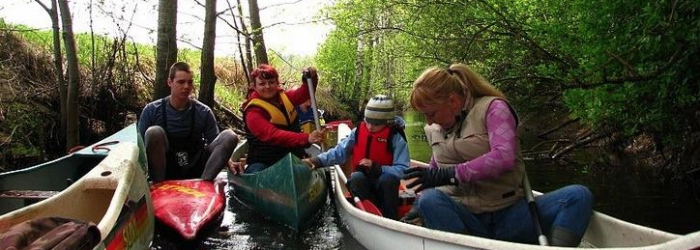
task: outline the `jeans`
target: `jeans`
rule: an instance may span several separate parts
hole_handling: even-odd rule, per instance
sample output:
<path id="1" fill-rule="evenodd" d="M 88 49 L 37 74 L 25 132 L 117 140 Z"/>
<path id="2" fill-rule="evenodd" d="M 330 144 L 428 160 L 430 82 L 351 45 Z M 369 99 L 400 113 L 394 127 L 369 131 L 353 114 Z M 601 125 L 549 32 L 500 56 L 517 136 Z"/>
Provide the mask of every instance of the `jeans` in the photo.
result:
<path id="1" fill-rule="evenodd" d="M 252 163 L 254 164 L 250 164 L 245 168 L 244 172 L 245 174 L 249 174 L 264 170 L 265 169 L 268 167 L 266 164 L 262 163 Z"/>
<path id="2" fill-rule="evenodd" d="M 348 186 L 352 195 L 364 200 L 369 200 L 373 203 L 378 206 L 383 216 L 394 220 L 398 220 L 398 212 L 397 212 L 399 203 L 398 190 L 400 179 L 396 176 L 385 172 L 380 175 L 379 178 L 370 178 L 361 172 L 353 172 L 348 182 Z"/>
<path id="3" fill-rule="evenodd" d="M 465 207 L 437 189 L 428 189 L 421 193 L 417 204 L 419 212 L 428 228 L 501 240 L 525 243 L 536 243 L 538 235 L 526 201 L 524 198 L 506 208 L 497 211 L 474 214 Z M 543 231 L 548 235 L 553 227 L 564 228 L 580 238 L 585 233 L 592 211 L 593 197 L 591 193 L 586 187 L 579 185 L 570 185 L 535 198 L 539 212 L 539 216 Z"/>

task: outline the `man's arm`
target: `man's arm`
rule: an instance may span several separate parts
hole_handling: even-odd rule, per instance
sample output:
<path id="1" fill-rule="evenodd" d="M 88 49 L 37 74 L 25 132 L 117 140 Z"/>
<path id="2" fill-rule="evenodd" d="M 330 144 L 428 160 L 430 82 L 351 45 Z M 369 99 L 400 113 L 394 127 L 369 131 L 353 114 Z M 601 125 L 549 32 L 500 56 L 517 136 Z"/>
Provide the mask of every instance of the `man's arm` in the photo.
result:
<path id="1" fill-rule="evenodd" d="M 153 106 L 149 102 L 144 108 L 142 112 L 140 117 L 137 122 L 138 127 L 140 135 L 145 138 L 145 133 L 148 128 L 148 127 L 152 126 L 154 117 L 153 110 L 154 110 Z"/>
<path id="2" fill-rule="evenodd" d="M 204 131 L 205 137 L 208 143 L 211 143 L 216 138 L 219 133 L 220 132 L 214 115 L 212 110 L 210 108 L 206 108 L 205 111 L 206 112 L 204 125 L 205 125 Z"/>

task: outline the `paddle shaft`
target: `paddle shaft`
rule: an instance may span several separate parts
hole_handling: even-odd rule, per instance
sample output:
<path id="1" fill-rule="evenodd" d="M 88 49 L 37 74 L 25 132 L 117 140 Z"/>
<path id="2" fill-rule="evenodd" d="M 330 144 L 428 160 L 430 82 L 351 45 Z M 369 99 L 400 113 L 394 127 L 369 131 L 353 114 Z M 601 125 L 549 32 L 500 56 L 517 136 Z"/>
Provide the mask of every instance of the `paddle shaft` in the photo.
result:
<path id="1" fill-rule="evenodd" d="M 544 246 L 548 246 L 547 238 L 544 234 L 540 223 L 539 216 L 539 212 L 537 207 L 529 180 L 527 175 L 525 172 L 523 183 L 526 198 L 528 203 L 531 216 L 533 219 L 538 235 L 538 240 L 540 245 Z"/>
<path id="2" fill-rule="evenodd" d="M 313 114 L 316 130 L 320 131 L 321 130 L 320 121 L 318 113 L 318 110 L 316 101 L 314 88 L 312 79 L 310 73 L 306 72 L 303 73 L 306 74 L 307 78 L 307 84 L 309 91 L 309 97 L 311 102 L 311 106 Z M 321 151 L 325 151 L 323 143 L 319 143 L 319 145 L 321 149 Z"/>

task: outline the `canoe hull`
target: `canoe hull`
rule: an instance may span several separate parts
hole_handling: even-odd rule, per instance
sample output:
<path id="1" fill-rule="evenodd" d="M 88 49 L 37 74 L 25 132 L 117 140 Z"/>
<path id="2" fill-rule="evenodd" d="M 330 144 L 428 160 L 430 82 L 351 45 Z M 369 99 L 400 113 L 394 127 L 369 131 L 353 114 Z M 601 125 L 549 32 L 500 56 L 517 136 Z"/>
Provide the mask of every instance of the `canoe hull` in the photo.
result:
<path id="1" fill-rule="evenodd" d="M 225 194 L 222 186 L 212 182 L 199 179 L 193 179 L 189 180 L 172 180 L 161 182 L 151 187 L 151 195 L 153 199 L 156 220 L 177 232 L 184 240 L 191 240 L 196 238 L 200 230 L 219 218 L 223 213 L 225 206 Z"/>
<path id="2" fill-rule="evenodd" d="M 288 226 L 295 230 L 300 231 L 306 228 L 320 209 L 326 202 L 328 194 L 326 175 L 322 169 L 311 170 L 298 158 L 290 154 L 277 163 L 262 171 L 252 174 L 233 175 L 229 173 L 229 182 L 232 186 L 235 197 L 242 203 L 255 211 L 272 220 Z"/>
<path id="3" fill-rule="evenodd" d="M 45 217 L 61 217 L 96 223 L 101 235 L 101 243 L 94 249 L 148 249 L 152 241 L 155 223 L 153 206 L 147 181 L 147 169 L 143 144 L 134 124 L 99 142 L 77 152 L 50 162 L 19 170 L 0 174 L 0 190 L 11 190 L 60 191 L 48 198 L 37 199 L 15 198 L 0 198 L 0 207 L 10 210 L 0 215 L 0 231 L 27 220 Z"/>
<path id="4" fill-rule="evenodd" d="M 349 202 L 344 195 L 346 176 L 341 166 L 334 166 L 332 173 L 333 197 L 340 217 L 344 224 L 355 239 L 367 249 L 395 249 L 418 250 L 429 249 L 433 250 L 454 249 L 572 249 L 559 247 L 545 247 L 534 245 L 508 242 L 429 229 L 373 215 L 358 209 Z M 700 232 L 681 236 L 626 222 L 598 212 L 594 212 L 580 247 L 585 248 L 625 249 L 700 249 Z M 342 123 L 338 128 L 338 138 L 342 139 L 350 132 L 349 128 Z M 427 165 L 424 163 L 413 161 L 411 165 Z"/>

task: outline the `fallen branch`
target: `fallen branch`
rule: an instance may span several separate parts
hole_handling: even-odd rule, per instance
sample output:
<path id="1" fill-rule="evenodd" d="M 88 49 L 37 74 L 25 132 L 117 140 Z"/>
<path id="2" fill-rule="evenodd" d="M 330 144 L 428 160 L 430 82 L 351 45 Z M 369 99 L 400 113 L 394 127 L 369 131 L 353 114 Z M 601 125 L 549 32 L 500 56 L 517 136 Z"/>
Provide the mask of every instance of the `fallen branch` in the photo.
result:
<path id="1" fill-rule="evenodd" d="M 579 117 L 575 119 L 569 120 L 551 129 L 541 133 L 536 136 L 539 138 L 546 139 L 545 137 L 549 134 L 550 134 L 568 125 L 579 121 Z"/>
<path id="2" fill-rule="evenodd" d="M 214 107 L 217 108 L 219 108 L 221 110 L 228 116 L 232 117 L 239 127 L 242 127 L 243 121 L 243 120 L 240 116 L 236 115 L 233 111 L 223 106 L 218 102 L 215 99 L 214 103 Z"/>
<path id="3" fill-rule="evenodd" d="M 5 140 L 1 145 L 0 143 L 0 147 L 3 146 L 8 143 L 11 142 L 13 136 L 18 127 L 19 126 L 15 126 L 12 131 L 11 133 Z"/>
<path id="4" fill-rule="evenodd" d="M 582 137 L 578 140 L 577 140 L 573 143 L 559 151 L 553 154 L 552 153 L 551 159 L 555 160 L 575 149 L 580 147 L 598 140 L 599 139 L 609 136 L 610 133 L 606 132 L 607 133 L 602 133 L 594 136 L 588 135 Z"/>

